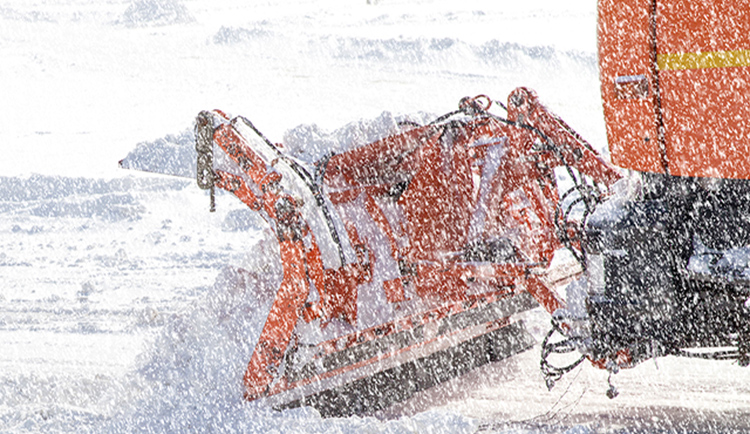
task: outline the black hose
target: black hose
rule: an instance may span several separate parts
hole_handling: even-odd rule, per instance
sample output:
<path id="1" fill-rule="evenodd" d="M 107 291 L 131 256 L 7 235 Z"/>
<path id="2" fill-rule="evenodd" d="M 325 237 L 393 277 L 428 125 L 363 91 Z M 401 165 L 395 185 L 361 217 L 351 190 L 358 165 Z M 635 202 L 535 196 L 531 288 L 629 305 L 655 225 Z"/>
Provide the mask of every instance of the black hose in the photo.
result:
<path id="1" fill-rule="evenodd" d="M 574 362 L 568 365 L 561 367 L 555 366 L 548 362 L 547 358 L 552 354 L 563 354 L 572 352 L 576 350 L 575 341 L 572 337 L 559 342 L 549 343 L 549 339 L 557 332 L 562 334 L 557 324 L 553 321 L 553 327 L 546 335 L 542 343 L 542 352 L 541 356 L 540 367 L 549 388 L 553 386 L 555 382 L 561 379 L 563 375 L 574 369 L 582 363 L 586 358 L 584 354 Z"/>
<path id="2" fill-rule="evenodd" d="M 494 119 L 509 125 L 521 128 L 526 129 L 538 135 L 543 140 L 543 147 L 539 152 L 552 152 L 562 164 L 573 182 L 574 186 L 562 195 L 555 210 L 555 223 L 558 233 L 558 237 L 563 245 L 570 251 L 582 267 L 585 272 L 586 268 L 586 255 L 585 248 L 582 244 L 579 251 L 573 247 L 573 243 L 567 233 L 568 219 L 572 206 L 583 201 L 585 206 L 584 214 L 580 224 L 580 228 L 584 228 L 588 217 L 593 211 L 595 207 L 599 202 L 599 198 L 594 198 L 592 204 L 592 198 L 589 193 L 590 189 L 588 185 L 582 180 L 586 179 L 582 176 L 580 181 L 574 172 L 574 170 L 567 162 L 559 147 L 554 144 L 544 132 L 533 126 L 524 123 L 516 122 L 491 114 L 488 115 Z M 562 210 L 562 201 L 573 192 L 578 192 L 580 197 L 570 204 L 567 211 Z M 587 148 L 591 149 L 587 142 L 583 142 Z M 567 125 L 563 123 L 563 126 L 567 127 Z"/>

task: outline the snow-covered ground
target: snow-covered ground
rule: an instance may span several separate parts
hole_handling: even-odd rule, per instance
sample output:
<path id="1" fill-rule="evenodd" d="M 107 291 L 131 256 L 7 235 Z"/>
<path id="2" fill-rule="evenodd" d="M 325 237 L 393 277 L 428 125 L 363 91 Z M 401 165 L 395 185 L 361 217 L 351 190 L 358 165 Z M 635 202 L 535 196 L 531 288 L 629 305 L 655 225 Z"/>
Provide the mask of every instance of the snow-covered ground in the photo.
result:
<path id="1" fill-rule="evenodd" d="M 0 0 L 0 156 L 0 432 L 193 432 L 581 432 L 723 431 L 750 429 L 750 372 L 733 364 L 664 358 L 614 376 L 621 393 L 614 401 L 606 399 L 607 374 L 584 364 L 548 392 L 538 371 L 538 348 L 447 383 L 373 418 L 323 419 L 306 409 L 277 413 L 240 400 L 240 380 L 249 352 L 245 337 L 258 331 L 251 312 L 262 309 L 231 288 L 237 278 L 224 267 L 249 262 L 263 225 L 228 196 L 218 196 L 218 213 L 208 213 L 208 197 L 189 180 L 124 171 L 116 164 L 141 142 L 184 143 L 198 111 L 215 108 L 248 117 L 274 142 L 322 135 L 348 123 L 378 117 L 386 110 L 395 114 L 451 112 L 462 96 L 485 93 L 502 100 L 516 85 L 535 88 L 544 102 L 598 148 L 606 149 L 596 64 L 596 14 L 594 2 L 529 1 L 371 0 L 210 1 L 206 0 Z M 546 326 L 546 315 L 536 310 L 528 318 L 538 337 Z"/>

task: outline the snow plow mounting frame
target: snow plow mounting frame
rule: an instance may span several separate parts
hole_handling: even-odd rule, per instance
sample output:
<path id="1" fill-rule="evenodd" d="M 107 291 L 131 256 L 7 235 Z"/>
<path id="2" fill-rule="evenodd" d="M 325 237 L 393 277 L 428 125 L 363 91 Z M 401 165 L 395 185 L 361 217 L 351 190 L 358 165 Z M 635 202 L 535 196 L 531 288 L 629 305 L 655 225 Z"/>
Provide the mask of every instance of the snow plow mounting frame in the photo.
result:
<path id="1" fill-rule="evenodd" d="M 245 397 L 250 400 L 288 394 L 278 405 L 302 404 L 370 377 L 375 378 L 397 366 L 419 366 L 435 354 L 454 354 L 446 351 L 518 322 L 511 322 L 509 316 L 532 307 L 529 296 L 551 313 L 564 306 L 552 288 L 581 270 L 572 266 L 561 278 L 549 269 L 552 256 L 566 246 L 583 262 L 578 229 L 569 222 L 558 193 L 555 168 L 565 167 L 583 204 L 590 207 L 608 193 L 595 185 L 611 186 L 620 176 L 574 131 L 540 104 L 534 91 L 519 87 L 508 96 L 507 119 L 488 113 L 493 101 L 484 95 L 460 100 L 459 110 L 424 126 L 408 125 L 394 135 L 315 162 L 314 177 L 303 163 L 284 153 L 243 117 L 231 118 L 219 111 L 201 112 L 196 121 L 197 179 L 200 188 L 226 190 L 264 217 L 276 232 L 283 271 L 282 281 L 244 375 Z M 344 322 L 352 331 L 317 344 L 311 360 L 294 364 L 298 343 L 297 325 L 317 321 L 322 331 L 333 321 Z M 359 320 L 364 302 L 389 312 L 371 327 Z M 347 354 L 349 363 L 335 363 L 308 376 L 301 373 L 329 360 L 332 353 Z M 516 332 L 502 339 L 516 339 L 515 352 L 531 345 L 527 334 Z M 421 339 L 393 339 L 386 346 L 390 336 L 421 335 Z M 382 309 L 366 299 L 367 294 L 385 304 Z M 322 384 L 339 377 L 347 379 L 330 387 Z M 528 301 L 511 303 L 515 308 L 499 308 L 515 299 Z M 319 384 L 300 396 L 295 391 Z M 355 374 L 365 366 L 370 372 Z M 403 358 L 413 352 L 417 358 Z"/>

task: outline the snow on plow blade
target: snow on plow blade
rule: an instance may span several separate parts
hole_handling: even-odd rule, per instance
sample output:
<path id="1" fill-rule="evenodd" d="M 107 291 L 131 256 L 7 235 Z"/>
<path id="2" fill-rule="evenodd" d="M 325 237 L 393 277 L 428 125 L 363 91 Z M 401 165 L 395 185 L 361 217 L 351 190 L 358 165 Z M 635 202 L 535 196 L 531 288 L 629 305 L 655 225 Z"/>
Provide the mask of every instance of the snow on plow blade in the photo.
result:
<path id="1" fill-rule="evenodd" d="M 487 96 L 461 99 L 459 109 L 427 125 L 405 124 L 398 133 L 313 162 L 299 161 L 268 140 L 247 118 L 231 118 L 220 111 L 202 112 L 196 120 L 197 184 L 213 193 L 216 187 L 230 192 L 267 221 L 276 234 L 283 277 L 244 376 L 246 400 L 264 400 L 278 409 L 309 404 L 325 415 L 369 414 L 491 361 L 508 357 L 533 345 L 533 340 L 515 315 L 540 305 L 552 313 L 563 306 L 552 289 L 581 270 L 573 266 L 561 274 L 549 266 L 554 253 L 566 247 L 575 251 L 576 231 L 561 208 L 553 169 L 564 166 L 609 185 L 620 177 L 576 133 L 542 106 L 532 90 L 518 88 L 508 98 L 507 119 L 489 113 L 492 102 Z"/>

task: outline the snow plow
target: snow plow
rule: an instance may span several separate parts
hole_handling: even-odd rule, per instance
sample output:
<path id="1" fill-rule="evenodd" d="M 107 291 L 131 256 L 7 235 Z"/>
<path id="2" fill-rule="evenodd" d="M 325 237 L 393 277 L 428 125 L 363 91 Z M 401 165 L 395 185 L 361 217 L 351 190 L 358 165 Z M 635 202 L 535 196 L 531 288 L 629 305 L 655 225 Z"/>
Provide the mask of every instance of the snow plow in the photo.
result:
<path id="1" fill-rule="evenodd" d="M 552 329 L 542 343 L 541 367 L 549 389 L 566 373 L 585 360 L 614 374 L 650 358 L 672 355 L 750 363 L 750 57 L 750 4 L 746 2 L 685 2 L 674 0 L 599 0 L 599 64 L 611 164 L 567 124 L 544 107 L 533 90 L 518 87 L 503 104 L 484 95 L 461 99 L 458 109 L 425 124 L 403 123 L 397 133 L 312 162 L 298 159 L 264 136 L 250 120 L 216 110 L 201 112 L 196 120 L 197 184 L 213 197 L 216 188 L 229 192 L 264 218 L 275 234 L 283 276 L 244 375 L 245 399 L 265 401 L 277 409 L 312 405 L 324 415 L 370 414 L 482 365 L 528 349 L 534 344 L 521 319 L 523 313 L 541 305 L 552 317 Z M 574 362 L 561 367 L 553 365 L 554 354 L 578 352 Z M 609 398 L 618 395 L 610 381 Z"/>
<path id="2" fill-rule="evenodd" d="M 244 377 L 246 399 L 264 399 L 278 408 L 303 405 L 315 406 L 325 415 L 368 414 L 488 362 L 504 358 L 531 347 L 533 340 L 515 315 L 540 305 L 553 313 L 562 307 L 554 288 L 580 274 L 582 266 L 574 259 L 551 266 L 554 254 L 567 248 L 580 261 L 581 225 L 570 219 L 572 207 L 579 203 L 591 209 L 607 194 L 607 188 L 622 176 L 600 158 L 590 145 L 540 103 L 533 90 L 518 88 L 508 96 L 506 118 L 489 113 L 493 101 L 485 95 L 460 100 L 458 109 L 426 125 L 403 123 L 399 133 L 308 164 L 284 153 L 283 146 L 270 142 L 248 119 L 228 116 L 219 111 L 202 112 L 196 120 L 197 182 L 201 188 L 226 190 L 264 217 L 276 233 L 284 275 Z M 568 194 L 559 195 L 554 170 L 565 169 L 572 183 Z"/>

